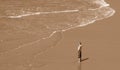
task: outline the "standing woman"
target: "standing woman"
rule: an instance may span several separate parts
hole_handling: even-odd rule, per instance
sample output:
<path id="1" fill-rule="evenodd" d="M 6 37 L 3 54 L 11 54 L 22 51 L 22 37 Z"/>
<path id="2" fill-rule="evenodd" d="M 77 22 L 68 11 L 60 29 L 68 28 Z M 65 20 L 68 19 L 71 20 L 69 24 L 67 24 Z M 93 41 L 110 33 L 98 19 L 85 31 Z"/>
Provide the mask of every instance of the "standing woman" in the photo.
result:
<path id="1" fill-rule="evenodd" d="M 81 42 L 80 41 L 78 48 L 78 56 L 80 63 L 82 60 L 82 47 L 83 47 Z"/>
<path id="2" fill-rule="evenodd" d="M 84 58 L 83 60 L 82 53 L 82 47 L 83 47 L 81 42 L 80 41 L 78 48 L 78 54 L 79 62 L 81 62 L 87 60 L 89 58 Z"/>

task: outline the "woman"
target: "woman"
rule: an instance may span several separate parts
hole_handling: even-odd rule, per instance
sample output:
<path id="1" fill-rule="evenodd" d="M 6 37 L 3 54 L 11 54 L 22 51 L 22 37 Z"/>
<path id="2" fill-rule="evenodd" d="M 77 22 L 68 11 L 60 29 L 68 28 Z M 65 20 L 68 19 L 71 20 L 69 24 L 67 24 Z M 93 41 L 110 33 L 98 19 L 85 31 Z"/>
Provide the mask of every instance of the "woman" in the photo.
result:
<path id="1" fill-rule="evenodd" d="M 82 47 L 83 47 L 81 42 L 79 42 L 78 51 L 78 57 L 80 62 L 81 62 L 88 59 L 89 58 L 82 59 Z"/>

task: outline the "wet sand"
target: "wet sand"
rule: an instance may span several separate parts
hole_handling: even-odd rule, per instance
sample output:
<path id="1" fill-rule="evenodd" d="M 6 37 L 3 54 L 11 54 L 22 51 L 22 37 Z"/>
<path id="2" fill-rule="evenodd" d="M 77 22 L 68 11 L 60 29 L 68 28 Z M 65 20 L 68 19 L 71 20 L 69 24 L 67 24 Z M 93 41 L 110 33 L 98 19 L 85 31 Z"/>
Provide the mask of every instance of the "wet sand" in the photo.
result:
<path id="1" fill-rule="evenodd" d="M 119 61 L 120 57 L 119 53 L 120 48 L 119 45 L 120 39 L 119 35 L 120 37 L 120 33 L 119 29 L 120 30 L 119 26 L 120 24 L 119 25 L 120 19 L 119 21 L 120 8 L 117 6 L 119 5 L 118 1 L 108 0 L 110 1 L 106 1 L 111 4 L 112 8 L 114 8 L 116 10 L 116 14 L 114 16 L 110 17 L 110 18 L 95 22 L 95 24 L 92 24 L 88 26 L 82 28 L 78 28 L 68 31 L 64 33 L 64 38 L 58 46 L 58 47 L 62 47 L 61 50 L 61 51 L 65 51 L 64 52 L 63 54 L 70 55 L 74 53 L 74 56 L 77 48 L 78 41 L 79 41 L 83 42 L 84 50 L 83 48 L 84 55 L 82 56 L 86 57 L 90 57 L 88 58 L 90 59 L 82 63 L 82 70 L 118 70 L 120 69 L 119 64 L 120 66 L 120 59 Z M 69 58 L 67 59 L 71 59 L 71 60 L 73 59 Z M 65 49 L 66 46 L 67 49 Z M 74 70 L 72 69 L 71 69 L 69 70 Z M 59 49 L 60 51 L 60 48 Z M 67 53 L 66 51 L 67 50 Z"/>
<path id="2" fill-rule="evenodd" d="M 119 21 L 120 8 L 117 6 L 119 5 L 118 1 L 108 0 L 110 1 L 106 1 L 111 4 L 112 8 L 114 8 L 116 10 L 116 14 L 113 16 L 109 18 L 99 21 L 98 21 L 93 24 L 80 28 L 73 29 L 65 32 L 63 34 L 63 38 L 60 42 L 56 47 L 56 48 L 49 50 L 46 54 L 46 55 L 50 55 L 45 59 L 50 58 L 50 60 L 55 60 L 59 62 L 60 63 L 50 64 L 49 63 L 48 69 L 47 68 L 45 69 L 41 68 L 44 70 L 54 70 L 56 69 L 61 70 L 118 70 L 120 69 L 119 65 L 120 65 L 119 59 L 120 59 L 119 51 L 120 49 L 119 45 L 120 39 L 120 30 L 119 25 L 120 19 Z M 77 50 L 78 42 L 80 41 L 82 42 L 84 47 L 83 50 L 83 56 L 84 58 L 89 57 L 89 60 L 85 61 L 80 65 L 80 64 L 76 62 L 77 59 Z M 75 61 L 76 63 L 74 64 L 73 62 Z M 56 60 L 55 58 L 56 56 Z M 59 60 L 60 59 L 62 60 Z"/>
<path id="3" fill-rule="evenodd" d="M 111 17 L 100 21 L 94 22 L 96 23 L 83 27 L 81 27 L 69 30 L 62 33 L 60 32 L 55 33 L 53 36 L 49 37 L 50 35 L 57 27 L 50 30 L 48 29 L 44 29 L 44 25 L 42 26 L 38 24 L 41 23 L 49 23 L 44 19 L 48 16 L 41 16 L 43 17 L 35 16 L 37 18 L 42 18 L 39 20 L 45 20 L 41 22 L 34 22 L 33 20 L 33 23 L 38 23 L 34 26 L 33 25 L 35 24 L 32 24 L 31 19 L 38 20 L 40 19 L 35 19 L 31 16 L 29 17 L 25 17 L 22 19 L 16 19 L 16 21 L 7 18 L 0 19 L 1 22 L 2 20 L 1 28 L 2 26 L 1 30 L 3 29 L 3 32 L 1 31 L 1 39 L 0 44 L 1 42 L 0 49 L 1 54 L 0 57 L 0 69 L 5 70 L 108 70 L 119 69 L 119 57 L 120 59 L 119 52 L 119 40 L 120 42 L 119 35 L 119 18 L 118 20 L 119 14 L 119 10 L 117 2 L 110 0 L 112 1 L 108 1 L 111 5 L 111 7 L 115 9 L 118 12 L 113 16 Z M 83 44 L 84 48 L 83 49 L 83 56 L 84 58 L 89 57 L 89 60 L 87 60 L 81 63 L 82 64 L 78 63 L 77 52 L 77 45 L 78 47 L 79 43 L 80 40 Z M 34 28 L 31 27 L 26 30 L 26 32 L 23 31 L 17 32 L 17 30 L 21 30 L 23 28 L 19 28 L 19 26 L 27 28 L 28 24 L 22 25 L 17 21 L 22 22 L 30 22 L 32 27 Z M 55 21 L 50 21 L 52 23 L 58 21 L 62 21 L 66 18 L 67 21 L 74 23 L 73 21 L 74 19 L 70 20 L 68 15 L 64 14 L 62 15 L 60 14 L 56 17 L 61 18 L 65 15 L 67 16 L 61 20 L 56 19 Z M 14 25 L 9 26 L 8 22 L 13 23 L 17 22 L 17 23 L 13 29 Z M 72 17 L 77 17 L 78 13 L 73 15 L 69 15 Z M 55 17 L 53 14 L 52 17 L 47 17 L 50 19 Z M 59 29 L 57 30 L 62 30 L 60 29 L 62 26 L 57 28 Z M 17 25 L 19 29 L 15 29 Z M 39 30 L 37 29 L 42 29 L 43 27 L 43 30 Z M 44 38 L 44 40 L 40 39 Z M 38 26 L 37 28 L 34 27 Z M 25 19 L 27 20 L 22 20 Z M 6 25 L 3 24 L 5 23 Z M 28 32 L 30 33 L 25 33 Z M 28 47 L 23 47 L 26 46 Z"/>

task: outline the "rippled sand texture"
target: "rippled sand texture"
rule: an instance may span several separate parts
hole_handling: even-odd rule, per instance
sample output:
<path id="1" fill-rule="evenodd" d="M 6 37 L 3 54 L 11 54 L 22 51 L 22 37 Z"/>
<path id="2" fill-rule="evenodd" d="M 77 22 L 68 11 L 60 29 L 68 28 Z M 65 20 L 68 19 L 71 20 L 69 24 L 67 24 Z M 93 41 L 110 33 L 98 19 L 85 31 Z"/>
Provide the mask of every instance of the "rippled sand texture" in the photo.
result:
<path id="1" fill-rule="evenodd" d="M 69 29 L 77 27 L 81 27 L 92 23 L 96 21 L 96 20 L 100 20 L 111 16 L 116 12 L 111 8 L 109 6 L 109 4 L 108 4 L 102 0 L 35 0 L 37 1 L 31 0 L 1 0 L 0 3 L 0 70 L 25 70 L 29 70 L 33 68 L 31 67 L 38 66 L 42 66 L 48 63 L 36 63 L 35 59 L 37 59 L 36 55 L 37 56 L 41 56 L 39 55 L 43 53 L 48 49 L 49 49 L 53 47 L 62 39 L 62 35 L 61 32 Z"/>

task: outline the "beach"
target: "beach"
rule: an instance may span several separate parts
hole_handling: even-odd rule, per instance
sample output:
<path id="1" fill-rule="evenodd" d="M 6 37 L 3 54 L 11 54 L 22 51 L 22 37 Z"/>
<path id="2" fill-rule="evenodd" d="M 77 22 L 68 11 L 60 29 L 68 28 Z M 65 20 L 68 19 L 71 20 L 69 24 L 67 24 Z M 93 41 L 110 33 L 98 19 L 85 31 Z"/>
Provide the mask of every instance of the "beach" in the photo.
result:
<path id="1" fill-rule="evenodd" d="M 82 15 L 81 12 L 79 13 L 78 10 L 75 9 L 76 7 L 79 8 L 81 10 L 81 8 L 78 7 L 79 6 L 79 4 L 77 5 L 76 2 L 73 1 L 74 6 L 71 6 L 71 7 L 67 6 L 67 3 L 62 6 L 62 3 L 64 3 L 64 1 L 62 3 L 58 7 L 60 7 L 59 9 L 56 7 L 58 5 L 56 3 L 59 2 L 59 0 L 56 1 L 55 5 L 53 2 L 52 5 L 51 5 L 51 3 L 49 4 L 49 0 L 48 0 L 48 4 L 44 6 L 44 2 L 41 2 L 40 4 L 42 4 L 43 3 L 43 5 L 40 5 L 46 8 L 47 5 L 48 5 L 48 8 L 47 9 L 44 9 L 41 7 L 37 9 L 36 9 L 34 7 L 39 6 L 39 3 L 35 2 L 35 4 L 34 4 L 34 1 L 33 1 L 33 5 L 35 5 L 31 10 L 31 12 L 29 12 L 30 10 L 26 8 L 31 8 L 32 6 L 28 6 L 32 4 L 32 2 L 30 2 L 31 4 L 26 4 L 26 2 L 25 2 L 22 4 L 22 2 L 13 1 L 14 4 L 19 5 L 17 7 L 12 8 L 12 2 L 10 2 L 10 6 L 9 5 L 4 8 L 4 5 L 0 5 L 1 6 L 2 11 L 0 11 L 2 14 L 0 14 L 0 70 L 112 70 L 115 69 L 117 70 L 120 69 L 119 67 L 120 63 L 119 63 L 119 51 L 120 50 L 119 41 L 120 41 L 119 36 L 120 35 L 120 31 L 119 31 L 119 15 L 120 10 L 118 6 L 119 4 L 118 4 L 120 2 L 109 0 L 109 1 L 106 0 L 108 4 L 110 4 L 110 7 L 107 7 L 107 9 L 102 8 L 100 10 L 105 10 L 104 13 L 101 12 L 99 12 L 99 10 L 96 10 L 94 8 L 98 8 L 98 6 L 94 7 L 91 6 L 90 9 L 94 9 L 95 11 L 88 12 L 90 14 L 90 17 L 87 17 L 88 16 L 88 14 L 84 13 L 84 15 L 86 15 L 86 17 L 83 17 L 87 19 L 78 21 L 78 18 L 82 18 Z M 78 50 L 77 49 L 79 45 L 79 42 L 82 42 L 83 48 L 82 51 L 84 52 L 82 54 L 83 55 L 83 58 L 90 58 L 88 60 L 81 62 L 81 63 L 78 61 Z M 5 13 L 3 11 L 9 8 L 10 10 L 9 11 L 7 11 L 8 14 Z M 96 18 L 95 16 L 97 16 L 92 13 L 98 11 L 98 13 L 96 13 L 98 17 Z M 116 13 L 114 15 L 112 14 L 111 13 L 116 11 Z M 7 1 L 4 1 L 5 4 L 9 3 Z M 22 6 L 24 9 L 20 10 Z M 38 12 L 41 11 L 41 8 L 43 9 L 42 12 Z M 70 5 L 72 3 L 72 1 L 68 5 Z M 86 11 L 86 9 L 82 9 L 82 10 Z M 104 13 L 108 13 L 106 16 Z M 109 12 L 109 10 L 112 10 L 112 11 Z M 80 16 L 77 15 L 81 14 Z M 85 7 L 87 7 L 86 4 Z M 114 9 L 115 11 L 113 11 L 113 9 Z M 13 14 L 10 13 L 13 12 Z M 100 16 L 98 14 L 101 14 Z M 75 17 L 75 18 L 72 18 L 72 17 Z M 52 8 L 51 6 L 53 6 Z M 50 9 L 52 9 L 51 11 Z M 105 12 L 105 11 L 107 11 L 107 12 Z M 87 21 L 89 19 L 89 21 Z M 85 21 L 84 23 L 83 21 Z M 80 22 L 82 22 L 81 24 Z M 74 25 L 73 23 L 75 23 Z M 68 9 L 68 10 L 65 10 Z M 60 14 L 63 13 L 63 14 Z M 40 16 L 37 16 L 40 15 Z M 25 3 L 25 5 L 24 4 Z M 22 12 L 22 14 L 21 13 Z"/>

